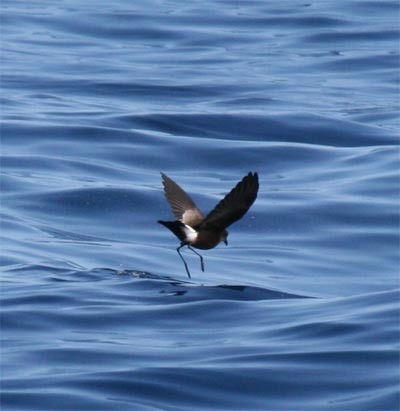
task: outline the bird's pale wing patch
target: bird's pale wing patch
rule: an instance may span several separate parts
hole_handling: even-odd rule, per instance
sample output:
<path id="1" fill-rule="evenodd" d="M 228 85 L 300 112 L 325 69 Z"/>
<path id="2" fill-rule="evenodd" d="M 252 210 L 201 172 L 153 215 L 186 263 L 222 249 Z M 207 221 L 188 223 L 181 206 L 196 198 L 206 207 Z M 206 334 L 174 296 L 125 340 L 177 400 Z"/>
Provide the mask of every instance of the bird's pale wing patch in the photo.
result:
<path id="1" fill-rule="evenodd" d="M 171 207 L 173 213 L 177 219 L 182 221 L 185 225 L 194 226 L 200 224 L 204 217 L 200 210 L 197 207 L 194 202 L 186 192 L 182 188 L 166 175 L 161 172 L 166 197 Z"/>

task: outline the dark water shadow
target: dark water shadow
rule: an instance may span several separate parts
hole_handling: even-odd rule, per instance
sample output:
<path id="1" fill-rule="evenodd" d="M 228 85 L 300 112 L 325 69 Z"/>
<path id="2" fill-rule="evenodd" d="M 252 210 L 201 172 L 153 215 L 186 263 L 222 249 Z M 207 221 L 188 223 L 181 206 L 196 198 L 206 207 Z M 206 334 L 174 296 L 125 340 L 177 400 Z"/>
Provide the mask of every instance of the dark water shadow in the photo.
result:
<path id="1" fill-rule="evenodd" d="M 156 275 L 148 272 L 132 270 L 114 271 L 118 275 L 128 276 L 142 280 L 142 284 L 147 281 L 158 282 L 160 285 L 160 293 L 175 296 L 185 296 L 191 299 L 229 300 L 246 301 L 269 300 L 278 299 L 293 299 L 316 298 L 311 296 L 307 296 L 289 293 L 282 291 L 247 285 L 231 285 L 227 284 L 215 285 L 205 285 L 187 281 L 177 280 L 171 277 Z M 107 269 L 108 274 L 111 271 Z"/>

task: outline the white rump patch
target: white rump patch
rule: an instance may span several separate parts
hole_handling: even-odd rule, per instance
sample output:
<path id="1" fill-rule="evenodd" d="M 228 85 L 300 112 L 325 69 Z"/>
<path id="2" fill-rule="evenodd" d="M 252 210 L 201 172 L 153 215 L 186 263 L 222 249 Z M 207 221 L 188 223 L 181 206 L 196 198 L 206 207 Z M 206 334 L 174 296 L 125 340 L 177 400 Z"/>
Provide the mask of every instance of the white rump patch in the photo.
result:
<path id="1" fill-rule="evenodd" d="M 186 241 L 190 243 L 194 242 L 196 239 L 198 234 L 196 230 L 195 230 L 191 227 L 185 224 L 183 229 L 186 237 Z"/>

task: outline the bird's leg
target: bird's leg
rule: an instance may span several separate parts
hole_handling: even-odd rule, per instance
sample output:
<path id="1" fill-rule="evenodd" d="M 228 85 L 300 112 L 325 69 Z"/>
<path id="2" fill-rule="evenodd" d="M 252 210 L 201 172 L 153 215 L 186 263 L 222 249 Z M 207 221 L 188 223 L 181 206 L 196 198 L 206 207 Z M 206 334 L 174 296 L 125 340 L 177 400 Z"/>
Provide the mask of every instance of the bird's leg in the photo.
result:
<path id="1" fill-rule="evenodd" d="M 203 273 L 205 271 L 204 266 L 204 264 L 203 257 L 197 252 L 189 245 L 188 244 L 188 248 L 197 255 L 199 256 L 201 264 L 201 269 Z"/>
<path id="2" fill-rule="evenodd" d="M 181 254 L 180 249 L 187 244 L 181 244 L 177 249 L 177 251 L 180 257 L 184 264 L 188 277 L 191 278 L 190 272 L 189 271 L 188 266 L 186 262 Z"/>

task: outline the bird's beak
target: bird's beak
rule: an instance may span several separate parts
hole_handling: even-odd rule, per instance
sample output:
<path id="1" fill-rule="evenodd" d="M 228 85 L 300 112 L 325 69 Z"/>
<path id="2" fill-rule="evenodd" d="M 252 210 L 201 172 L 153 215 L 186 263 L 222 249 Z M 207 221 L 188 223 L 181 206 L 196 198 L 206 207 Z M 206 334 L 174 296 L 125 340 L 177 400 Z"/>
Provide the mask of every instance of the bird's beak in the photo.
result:
<path id="1" fill-rule="evenodd" d="M 226 239 L 222 242 L 224 242 L 227 247 L 228 245 L 228 241 Z"/>

